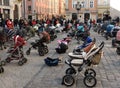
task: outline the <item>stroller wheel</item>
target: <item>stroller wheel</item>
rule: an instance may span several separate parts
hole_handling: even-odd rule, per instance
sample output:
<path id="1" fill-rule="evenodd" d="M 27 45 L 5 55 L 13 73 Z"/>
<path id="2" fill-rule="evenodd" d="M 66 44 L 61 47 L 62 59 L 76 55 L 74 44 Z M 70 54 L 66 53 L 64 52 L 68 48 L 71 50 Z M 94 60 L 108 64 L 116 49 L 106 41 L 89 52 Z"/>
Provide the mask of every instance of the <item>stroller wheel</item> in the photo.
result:
<path id="1" fill-rule="evenodd" d="M 71 74 L 69 75 L 76 74 L 76 72 L 74 68 L 69 68 L 66 70 L 66 74 Z"/>
<path id="2" fill-rule="evenodd" d="M 120 51 L 117 47 L 116 52 L 119 56 L 120 55 Z"/>
<path id="3" fill-rule="evenodd" d="M 23 61 L 19 61 L 18 64 L 20 66 L 22 66 L 24 64 Z"/>
<path id="4" fill-rule="evenodd" d="M 49 52 L 48 48 L 44 48 L 45 55 L 46 54 Z"/>
<path id="5" fill-rule="evenodd" d="M 30 55 L 30 50 L 29 48 L 26 52 L 26 55 Z"/>
<path id="6" fill-rule="evenodd" d="M 0 69 L 0 73 L 3 73 L 4 71 L 4 69 L 1 65 Z"/>
<path id="7" fill-rule="evenodd" d="M 91 69 L 87 69 L 84 74 L 86 76 L 92 75 L 90 76 L 96 77 L 96 74 L 95 70 L 90 68 Z"/>
<path id="8" fill-rule="evenodd" d="M 4 45 L 4 49 L 7 49 L 6 45 L 5 47 Z"/>
<path id="9" fill-rule="evenodd" d="M 55 36 L 51 36 L 50 40 L 51 38 L 51 41 L 54 41 L 55 38 L 53 37 Z"/>
<path id="10" fill-rule="evenodd" d="M 44 56 L 45 55 L 44 48 L 42 47 L 38 47 L 38 52 L 40 56 Z"/>
<path id="11" fill-rule="evenodd" d="M 11 62 L 11 58 L 7 57 L 9 58 L 6 58 L 6 62 L 9 63 Z"/>
<path id="12" fill-rule="evenodd" d="M 55 35 L 54 38 L 57 38 L 57 35 Z"/>
<path id="13" fill-rule="evenodd" d="M 85 76 L 84 81 L 85 86 L 90 87 L 94 87 L 97 83 L 97 82 L 96 78 L 90 75 L 89 76 Z"/>
<path id="14" fill-rule="evenodd" d="M 27 58 L 24 57 L 22 60 L 23 63 L 26 63 L 27 62 Z"/>
<path id="15" fill-rule="evenodd" d="M 1 61 L 0 65 L 1 63 L 1 66 L 5 66 L 6 64 L 6 62 L 5 61 Z"/>
<path id="16" fill-rule="evenodd" d="M 74 76 L 69 75 L 65 75 L 63 78 L 62 83 L 63 84 L 67 86 L 72 86 L 74 84 L 75 80 L 73 77 Z"/>
<path id="17" fill-rule="evenodd" d="M 44 56 L 45 52 L 43 51 L 39 51 L 39 55 L 42 56 Z"/>

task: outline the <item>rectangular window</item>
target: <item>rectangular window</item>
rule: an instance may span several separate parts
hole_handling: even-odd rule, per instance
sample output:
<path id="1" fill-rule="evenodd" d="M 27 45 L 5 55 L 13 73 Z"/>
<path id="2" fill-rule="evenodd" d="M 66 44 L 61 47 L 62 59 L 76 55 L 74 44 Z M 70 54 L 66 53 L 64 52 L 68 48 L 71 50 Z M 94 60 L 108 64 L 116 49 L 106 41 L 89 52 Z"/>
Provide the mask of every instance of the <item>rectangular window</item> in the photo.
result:
<path id="1" fill-rule="evenodd" d="M 0 0 L 0 5 L 2 5 L 2 0 Z"/>
<path id="2" fill-rule="evenodd" d="M 76 8 L 77 1 L 73 0 L 72 1 L 72 8 Z"/>
<path id="3" fill-rule="evenodd" d="M 93 8 L 94 6 L 94 2 L 92 1 L 90 1 L 90 8 Z"/>
<path id="4" fill-rule="evenodd" d="M 9 6 L 9 1 L 11 0 L 3 0 L 3 4 L 6 6 Z"/>
<path id="5" fill-rule="evenodd" d="M 65 2 L 65 6 L 67 10 L 68 8 L 68 0 L 66 0 Z"/>
<path id="6" fill-rule="evenodd" d="M 31 11 L 31 6 L 28 6 L 28 11 Z"/>
<path id="7" fill-rule="evenodd" d="M 82 8 L 85 8 L 85 2 L 83 2 L 85 1 L 81 2 Z"/>

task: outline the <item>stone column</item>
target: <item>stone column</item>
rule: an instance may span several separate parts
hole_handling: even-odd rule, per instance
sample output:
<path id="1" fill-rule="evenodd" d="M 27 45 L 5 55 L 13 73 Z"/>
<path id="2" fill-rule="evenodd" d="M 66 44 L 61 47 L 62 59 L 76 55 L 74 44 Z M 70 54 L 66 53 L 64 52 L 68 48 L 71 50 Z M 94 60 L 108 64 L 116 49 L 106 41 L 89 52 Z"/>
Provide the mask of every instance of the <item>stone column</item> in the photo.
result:
<path id="1" fill-rule="evenodd" d="M 21 3 L 18 4 L 18 8 L 19 20 L 22 16 L 22 12 L 21 7 Z"/>
<path id="2" fill-rule="evenodd" d="M 15 3 L 14 2 L 10 2 L 10 19 L 12 19 L 13 21 L 14 15 L 14 10 L 15 6 L 14 8 Z"/>

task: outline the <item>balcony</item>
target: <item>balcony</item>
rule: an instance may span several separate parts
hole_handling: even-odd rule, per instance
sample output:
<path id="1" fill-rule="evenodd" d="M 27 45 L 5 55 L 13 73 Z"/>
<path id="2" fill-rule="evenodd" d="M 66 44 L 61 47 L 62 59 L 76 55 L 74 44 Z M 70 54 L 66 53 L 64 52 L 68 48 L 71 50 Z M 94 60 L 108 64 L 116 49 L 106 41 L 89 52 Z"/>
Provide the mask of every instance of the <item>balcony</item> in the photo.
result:
<path id="1" fill-rule="evenodd" d="M 98 5 L 98 9 L 110 9 L 110 5 Z"/>
<path id="2" fill-rule="evenodd" d="M 65 11 L 69 11 L 69 9 L 67 8 L 65 8 Z"/>

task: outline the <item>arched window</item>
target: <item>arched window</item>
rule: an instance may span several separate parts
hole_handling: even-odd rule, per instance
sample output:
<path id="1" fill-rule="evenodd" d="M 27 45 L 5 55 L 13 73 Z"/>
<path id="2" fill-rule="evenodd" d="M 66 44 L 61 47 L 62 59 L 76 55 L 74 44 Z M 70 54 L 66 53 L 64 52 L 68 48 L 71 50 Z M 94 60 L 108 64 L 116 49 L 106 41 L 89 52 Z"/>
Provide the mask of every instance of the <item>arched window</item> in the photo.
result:
<path id="1" fill-rule="evenodd" d="M 2 0 L 0 0 L 0 5 L 2 5 Z"/>
<path id="2" fill-rule="evenodd" d="M 94 2 L 92 1 L 90 1 L 90 8 L 93 8 L 94 6 Z"/>

